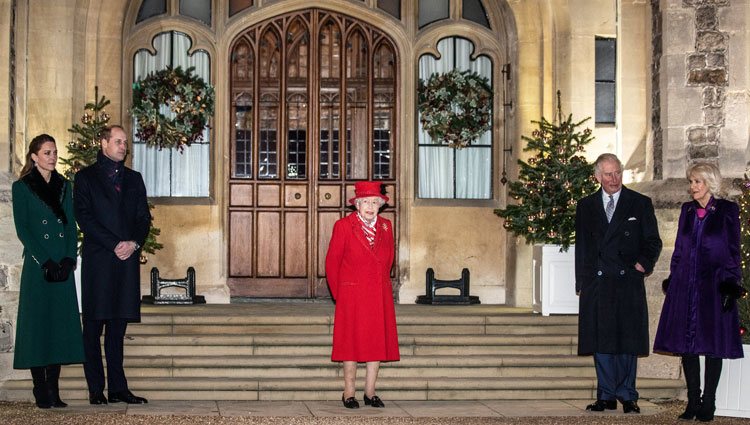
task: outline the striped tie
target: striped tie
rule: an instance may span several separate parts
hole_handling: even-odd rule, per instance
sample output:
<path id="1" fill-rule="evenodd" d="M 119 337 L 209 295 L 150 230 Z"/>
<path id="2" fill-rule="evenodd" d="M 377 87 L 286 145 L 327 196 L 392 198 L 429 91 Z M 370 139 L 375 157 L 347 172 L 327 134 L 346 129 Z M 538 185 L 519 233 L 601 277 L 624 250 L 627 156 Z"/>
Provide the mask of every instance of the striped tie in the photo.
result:
<path id="1" fill-rule="evenodd" d="M 612 195 L 609 195 L 609 200 L 606 206 L 605 211 L 607 219 L 608 222 L 612 222 L 611 221 L 615 208 L 614 200 Z"/>

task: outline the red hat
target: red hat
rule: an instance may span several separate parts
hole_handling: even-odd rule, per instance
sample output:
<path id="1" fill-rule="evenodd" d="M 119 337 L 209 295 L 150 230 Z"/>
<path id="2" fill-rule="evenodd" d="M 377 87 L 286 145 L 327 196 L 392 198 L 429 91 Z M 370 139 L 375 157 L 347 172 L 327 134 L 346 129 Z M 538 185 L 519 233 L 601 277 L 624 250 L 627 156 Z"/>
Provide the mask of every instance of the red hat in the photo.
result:
<path id="1" fill-rule="evenodd" d="M 360 181 L 355 183 L 355 197 L 349 199 L 349 203 L 353 205 L 355 204 L 355 200 L 359 198 L 372 197 L 378 197 L 382 198 L 386 202 L 388 202 L 389 198 L 381 193 L 381 183 L 372 181 Z"/>

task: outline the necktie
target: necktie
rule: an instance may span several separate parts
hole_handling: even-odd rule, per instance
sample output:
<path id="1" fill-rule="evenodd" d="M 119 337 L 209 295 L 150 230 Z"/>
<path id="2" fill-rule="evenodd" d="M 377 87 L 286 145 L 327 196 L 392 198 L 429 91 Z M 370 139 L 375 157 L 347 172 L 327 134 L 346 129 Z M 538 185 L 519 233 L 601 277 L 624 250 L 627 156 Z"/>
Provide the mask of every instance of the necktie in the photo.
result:
<path id="1" fill-rule="evenodd" d="M 614 200 L 612 195 L 609 195 L 609 200 L 605 208 L 605 212 L 607 219 L 608 222 L 610 222 L 612 218 L 615 208 Z"/>

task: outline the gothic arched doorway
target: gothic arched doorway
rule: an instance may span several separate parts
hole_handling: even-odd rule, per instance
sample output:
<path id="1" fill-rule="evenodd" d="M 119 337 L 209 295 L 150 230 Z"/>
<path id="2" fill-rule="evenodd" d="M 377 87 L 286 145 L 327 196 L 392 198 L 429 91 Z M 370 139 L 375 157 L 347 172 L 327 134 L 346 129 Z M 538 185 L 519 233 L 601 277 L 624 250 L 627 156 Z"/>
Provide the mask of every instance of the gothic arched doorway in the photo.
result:
<path id="1" fill-rule="evenodd" d="M 234 40 L 230 50 L 231 112 L 231 163 L 228 181 L 228 283 L 233 297 L 278 297 L 317 298 L 329 296 L 325 281 L 325 256 L 334 222 L 345 214 L 355 181 L 371 179 L 382 181 L 392 201 L 382 215 L 396 221 L 397 198 L 395 138 L 398 124 L 397 81 L 397 53 L 393 41 L 380 30 L 358 19 L 319 9 L 308 9 L 273 18 L 250 27 Z"/>

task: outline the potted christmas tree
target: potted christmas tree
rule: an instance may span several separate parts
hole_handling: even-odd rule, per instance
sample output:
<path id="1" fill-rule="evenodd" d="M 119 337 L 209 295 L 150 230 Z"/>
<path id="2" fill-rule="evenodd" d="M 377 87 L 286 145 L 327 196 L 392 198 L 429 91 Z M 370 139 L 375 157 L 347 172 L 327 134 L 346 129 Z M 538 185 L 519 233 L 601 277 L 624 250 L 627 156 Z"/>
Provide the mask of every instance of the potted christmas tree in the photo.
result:
<path id="1" fill-rule="evenodd" d="M 593 174 L 593 165 L 588 163 L 583 154 L 585 146 L 593 140 L 590 128 L 581 128 L 588 118 L 575 123 L 571 115 L 563 119 L 560 104 L 560 94 L 558 90 L 557 120 L 549 122 L 543 116 L 540 121 L 532 121 L 539 127 L 532 132 L 531 137 L 521 136 L 527 144 L 523 151 L 531 151 L 536 153 L 526 161 L 519 160 L 519 180 L 510 183 L 509 194 L 516 202 L 501 209 L 494 210 L 496 214 L 505 219 L 504 227 L 519 236 L 524 237 L 527 243 L 534 244 L 534 310 L 545 315 L 552 313 L 578 313 L 578 300 L 575 291 L 573 249 L 569 250 L 575 239 L 575 213 L 577 201 L 595 191 L 597 187 Z"/>
<path id="2" fill-rule="evenodd" d="M 716 415 L 750 418 L 750 336 L 747 331 L 750 326 L 750 297 L 746 296 L 737 300 L 741 333 L 743 340 L 744 358 L 724 362 L 717 392 L 716 401 Z M 743 285 L 746 289 L 750 287 L 750 180 L 746 175 L 740 184 L 741 194 L 738 200 L 740 208 L 741 238 L 740 242 Z"/>

